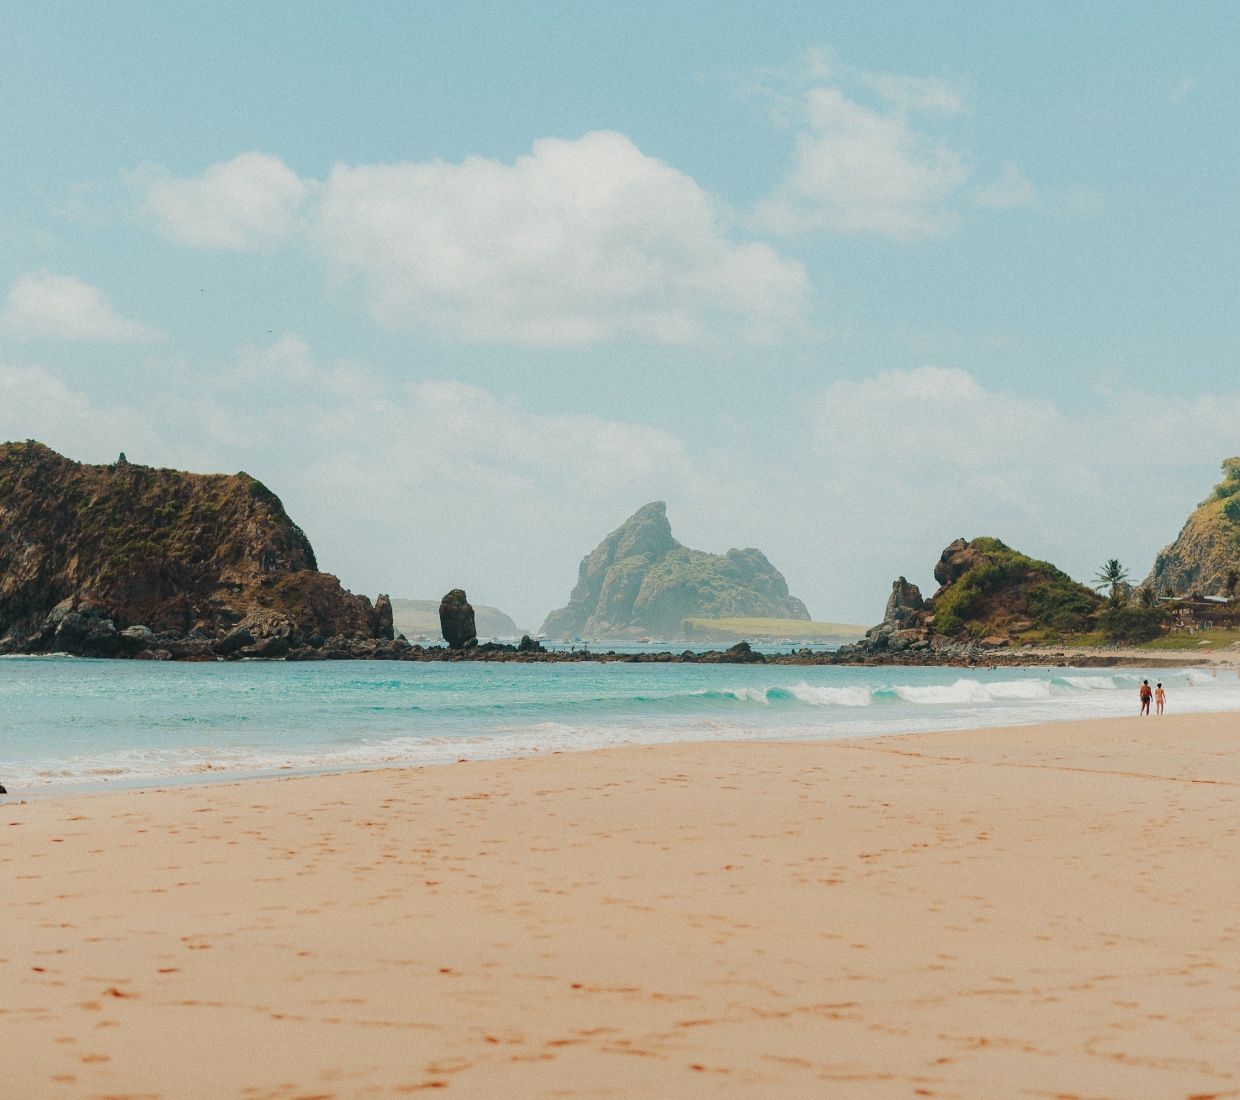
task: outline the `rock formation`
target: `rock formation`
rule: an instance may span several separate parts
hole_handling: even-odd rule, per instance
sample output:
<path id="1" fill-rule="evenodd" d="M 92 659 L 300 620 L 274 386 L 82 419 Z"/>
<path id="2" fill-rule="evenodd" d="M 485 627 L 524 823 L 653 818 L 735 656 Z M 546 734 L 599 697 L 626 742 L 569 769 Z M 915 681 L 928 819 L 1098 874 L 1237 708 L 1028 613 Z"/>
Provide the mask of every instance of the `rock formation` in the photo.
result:
<path id="1" fill-rule="evenodd" d="M 1093 628 L 1103 602 L 1095 592 L 1076 582 L 1051 564 L 1027 557 L 993 538 L 979 538 L 969 542 L 959 538 L 944 550 L 933 571 L 940 586 L 932 598 L 923 600 L 917 587 L 901 576 L 893 585 L 883 622 L 870 629 L 854 647 L 845 647 L 840 652 L 859 656 L 932 650 L 954 642 L 978 642 L 989 648 L 1024 640 L 1049 641 L 1064 633 Z"/>
<path id="2" fill-rule="evenodd" d="M 1229 580 L 1234 573 L 1240 579 L 1240 457 L 1232 457 L 1222 463 L 1223 478 L 1210 495 L 1189 517 L 1175 541 L 1158 554 L 1151 572 L 1144 582 L 1161 595 L 1171 592 L 1180 595 L 1196 592 L 1205 595 L 1229 596 L 1240 591 L 1240 586 L 1229 592 Z"/>
<path id="3" fill-rule="evenodd" d="M 444 596 L 439 609 L 442 636 L 452 649 L 461 649 L 477 643 L 474 610 L 467 600 L 465 590 L 455 588 Z"/>
<path id="4" fill-rule="evenodd" d="M 664 502 L 655 502 L 642 507 L 581 562 L 578 581 L 565 608 L 550 613 L 541 630 L 552 637 L 616 638 L 649 635 L 665 638 L 681 637 L 683 619 L 752 617 L 810 620 L 804 603 L 789 594 L 786 581 L 758 549 L 732 549 L 720 556 L 686 548 L 672 537 Z"/>
<path id="5" fill-rule="evenodd" d="M 902 575 L 893 583 L 892 590 L 885 609 L 884 622 L 901 625 L 909 620 L 914 614 L 923 610 L 924 602 L 917 586 L 907 581 Z"/>
<path id="6" fill-rule="evenodd" d="M 366 597 L 345 591 L 335 576 L 318 572 L 312 546 L 272 492 L 248 475 L 200 475 L 136 465 L 122 459 L 103 467 L 76 463 L 33 441 L 0 445 L 0 653 L 62 652 L 98 656 L 278 656 L 298 647 L 350 646 L 392 637 L 390 609 L 384 596 L 376 609 Z"/>
<path id="7" fill-rule="evenodd" d="M 434 637 L 440 634 L 439 606 L 441 601 L 394 598 L 391 602 L 395 629 L 411 639 L 418 637 Z M 518 638 L 524 633 L 510 617 L 497 608 L 474 604 L 475 621 L 479 637 L 488 638 Z"/>

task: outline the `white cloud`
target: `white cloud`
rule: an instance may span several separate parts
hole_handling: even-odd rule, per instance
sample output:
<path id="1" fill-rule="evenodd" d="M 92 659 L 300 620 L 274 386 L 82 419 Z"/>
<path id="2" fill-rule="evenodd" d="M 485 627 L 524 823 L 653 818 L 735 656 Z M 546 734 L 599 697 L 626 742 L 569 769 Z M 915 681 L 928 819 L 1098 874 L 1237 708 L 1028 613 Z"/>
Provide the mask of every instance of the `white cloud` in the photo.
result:
<path id="1" fill-rule="evenodd" d="M 1005 209 L 1032 205 L 1035 198 L 1035 192 L 1032 184 L 1019 171 L 1015 164 L 1008 162 L 1003 165 L 1003 173 L 999 178 L 989 183 L 980 185 L 973 189 L 972 199 L 978 205 L 995 209 Z"/>
<path id="2" fill-rule="evenodd" d="M 306 196 L 307 185 L 278 158 L 259 152 L 251 152 L 209 166 L 200 177 L 173 177 L 161 166 L 146 163 L 128 175 L 129 182 L 139 194 L 141 208 L 154 220 L 159 231 L 172 240 L 191 247 L 213 249 L 258 250 L 271 247 L 289 237 L 296 228 L 298 212 Z"/>
<path id="3" fill-rule="evenodd" d="M 104 408 L 94 405 L 86 395 L 69 387 L 53 373 L 37 366 L 13 366 L 0 364 L 0 440 L 35 439 L 82 461 L 111 462 L 125 446 L 145 448 L 149 454 L 164 456 L 157 435 L 142 416 L 126 408 Z"/>
<path id="4" fill-rule="evenodd" d="M 574 347 L 627 338 L 682 344 L 721 334 L 767 344 L 798 323 L 810 288 L 804 267 L 764 243 L 731 239 L 731 213 L 688 176 L 643 153 L 621 134 L 597 131 L 577 140 L 543 139 L 512 165 L 473 156 L 456 165 L 442 162 L 336 166 L 325 183 L 301 180 L 277 158 L 253 152 L 211 166 L 201 177 L 175 178 L 157 166 L 145 165 L 129 177 L 164 235 L 189 246 L 256 250 L 307 232 L 336 283 L 357 280 L 366 306 L 379 323 L 394 329 L 426 329 L 446 339 Z"/>
<path id="5" fill-rule="evenodd" d="M 807 91 L 800 106 L 803 128 L 797 136 L 793 167 L 771 194 L 757 205 L 756 222 L 783 234 L 827 229 L 844 233 L 875 233 L 903 240 L 952 231 L 959 219 L 946 204 L 967 180 L 970 171 L 964 157 L 943 140 L 916 128 L 911 120 L 915 111 L 954 113 L 963 109 L 958 95 L 942 82 L 854 73 L 855 78 L 882 99 L 881 107 L 870 107 L 847 97 L 839 87 L 819 83 Z"/>
<path id="6" fill-rule="evenodd" d="M 44 273 L 25 275 L 15 283 L 8 294 L 7 305 L 0 317 L 4 330 L 21 339 L 51 339 L 61 341 L 91 341 L 117 343 L 138 342 L 159 339 L 158 334 L 138 321 L 127 319 L 117 314 L 102 291 L 73 277 Z"/>
<path id="7" fill-rule="evenodd" d="M 809 285 L 803 268 L 762 243 L 732 241 L 727 234 L 727 213 L 689 177 L 642 152 L 621 134 L 597 131 L 577 140 L 543 139 L 511 166 L 474 156 L 457 165 L 437 162 L 335 167 L 325 185 L 317 227 L 319 246 L 338 275 L 360 275 L 371 311 L 380 322 L 392 328 L 426 327 L 448 338 L 552 346 L 581 346 L 629 336 L 674 344 L 696 340 L 709 331 L 740 325 L 751 338 L 768 339 L 797 319 Z"/>

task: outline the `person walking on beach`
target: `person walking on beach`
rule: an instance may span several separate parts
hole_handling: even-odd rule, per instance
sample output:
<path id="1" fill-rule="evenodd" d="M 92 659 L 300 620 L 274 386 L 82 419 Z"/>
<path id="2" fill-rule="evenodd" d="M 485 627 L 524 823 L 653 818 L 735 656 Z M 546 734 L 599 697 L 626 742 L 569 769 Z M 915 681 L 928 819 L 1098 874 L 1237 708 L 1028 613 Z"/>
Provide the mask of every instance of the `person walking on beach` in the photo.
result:
<path id="1" fill-rule="evenodd" d="M 1165 698 L 1165 692 L 1160 681 L 1155 687 L 1154 697 L 1157 715 L 1162 715 L 1164 710 Z"/>
<path id="2" fill-rule="evenodd" d="M 1139 690 L 1139 695 L 1141 703 L 1141 715 L 1149 716 L 1152 693 L 1147 679 L 1142 681 L 1142 684 Z"/>

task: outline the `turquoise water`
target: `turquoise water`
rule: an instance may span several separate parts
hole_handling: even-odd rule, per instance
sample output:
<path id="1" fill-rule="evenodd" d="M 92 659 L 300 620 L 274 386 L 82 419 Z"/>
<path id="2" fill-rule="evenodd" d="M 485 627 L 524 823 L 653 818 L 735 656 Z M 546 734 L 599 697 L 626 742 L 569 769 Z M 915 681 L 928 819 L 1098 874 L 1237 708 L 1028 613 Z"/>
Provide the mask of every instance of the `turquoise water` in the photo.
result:
<path id="1" fill-rule="evenodd" d="M 1027 723 L 1135 713 L 1136 687 L 1143 675 L 1162 680 L 1169 693 L 1169 711 L 1240 710 L 1240 681 L 1234 672 L 1040 669 L 866 668 L 755 665 L 332 663 L 239 662 L 195 664 L 83 660 L 60 658 L 0 658 L 0 779 L 12 796 L 105 786 L 162 784 L 247 775 L 300 773 L 401 763 L 428 763 L 655 742 L 752 739 L 804 739 Z"/>

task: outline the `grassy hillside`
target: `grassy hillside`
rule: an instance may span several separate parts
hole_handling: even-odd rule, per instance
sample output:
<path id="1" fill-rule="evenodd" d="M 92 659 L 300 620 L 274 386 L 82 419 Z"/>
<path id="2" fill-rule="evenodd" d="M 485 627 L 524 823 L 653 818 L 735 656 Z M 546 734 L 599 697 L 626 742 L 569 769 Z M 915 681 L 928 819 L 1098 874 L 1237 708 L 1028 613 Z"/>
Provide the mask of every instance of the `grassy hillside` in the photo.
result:
<path id="1" fill-rule="evenodd" d="M 689 618 L 682 621 L 684 636 L 689 639 L 751 640 L 788 639 L 800 641 L 836 641 L 853 640 L 862 636 L 866 628 L 855 624 L 829 623 L 780 618 L 752 618 L 735 617 L 714 619 Z"/>

